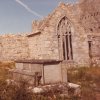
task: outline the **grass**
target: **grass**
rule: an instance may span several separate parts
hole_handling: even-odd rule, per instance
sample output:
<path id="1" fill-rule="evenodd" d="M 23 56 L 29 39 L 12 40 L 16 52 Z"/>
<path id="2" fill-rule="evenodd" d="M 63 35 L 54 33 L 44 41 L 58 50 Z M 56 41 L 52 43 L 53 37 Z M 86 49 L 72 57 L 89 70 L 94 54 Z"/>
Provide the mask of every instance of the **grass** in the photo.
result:
<path id="1" fill-rule="evenodd" d="M 8 87 L 5 81 L 7 78 L 8 80 L 8 70 L 12 68 L 14 68 L 15 65 L 14 62 L 10 62 L 6 61 L 7 62 L 0 62 L 0 100 L 80 100 L 76 97 L 72 95 L 70 98 L 63 97 L 63 98 L 58 95 L 54 95 L 56 94 L 54 93 L 50 96 L 46 94 L 45 96 L 41 95 L 37 95 L 30 92 L 27 92 L 25 87 L 23 86 L 25 85 L 20 85 L 20 87 L 13 85 L 9 85 Z M 97 100 L 97 93 L 100 97 L 100 67 L 82 67 L 78 68 L 74 68 L 68 69 L 68 81 L 72 83 L 75 83 L 81 85 L 81 91 L 82 89 L 81 96 L 81 100 L 92 100 Z M 71 91 L 73 91 L 72 89 Z M 98 100 L 100 99 L 98 96 L 99 99 Z"/>
<path id="2" fill-rule="evenodd" d="M 79 67 L 81 68 L 76 68 L 68 69 L 68 81 L 74 83 L 81 85 L 81 91 L 82 89 L 81 97 L 82 95 L 82 100 L 97 100 L 96 95 L 99 94 L 100 94 L 100 91 L 96 90 L 99 89 L 100 89 L 100 67 Z"/>
<path id="3" fill-rule="evenodd" d="M 10 61 L 3 61 L 1 62 L 0 63 L 0 80 L 6 80 L 8 77 L 8 70 L 12 68 L 14 68 L 15 64 L 14 62 Z"/>

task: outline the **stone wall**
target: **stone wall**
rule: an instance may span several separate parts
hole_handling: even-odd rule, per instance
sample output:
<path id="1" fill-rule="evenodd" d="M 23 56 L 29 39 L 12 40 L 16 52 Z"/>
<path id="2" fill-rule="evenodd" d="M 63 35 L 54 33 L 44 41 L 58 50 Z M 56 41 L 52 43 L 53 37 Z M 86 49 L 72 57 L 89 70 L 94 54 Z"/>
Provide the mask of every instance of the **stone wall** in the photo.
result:
<path id="1" fill-rule="evenodd" d="M 84 66 L 87 65 L 89 65 L 88 47 L 88 44 L 87 35 L 84 30 L 84 29 L 80 24 L 77 19 L 77 17 L 74 12 L 74 6 L 72 5 L 65 4 L 61 3 L 47 18 L 46 16 L 46 19 L 41 23 L 36 26 L 38 27 L 38 25 L 39 25 L 40 29 L 38 29 L 42 31 L 42 33 L 38 39 L 42 41 L 42 45 L 40 41 L 40 43 L 42 46 L 43 47 L 38 46 L 41 48 L 41 54 L 40 58 L 45 58 L 50 59 L 48 58 L 55 59 L 61 59 L 59 55 L 58 39 L 57 36 L 57 26 L 60 20 L 65 16 L 66 16 L 71 23 L 72 25 L 72 37 L 73 53 L 73 60 L 76 64 Z M 35 54 L 38 54 L 38 51 L 36 51 Z M 35 26 L 35 24 L 32 25 Z M 33 40 L 35 38 L 34 36 Z M 37 23 L 39 23 L 38 21 Z M 34 28 L 33 29 L 34 31 Z M 38 42 L 37 43 L 38 45 Z"/>
<path id="2" fill-rule="evenodd" d="M 40 21 L 33 21 L 32 27 L 33 25 L 33 31 L 40 30 L 38 31 L 42 31 L 40 38 L 43 44 L 43 46 L 40 41 L 40 43 L 42 46 L 43 47 L 39 46 L 41 50 L 41 54 L 37 56 L 39 57 L 37 58 L 46 58 L 61 59 L 59 55 L 59 50 L 57 36 L 57 26 L 60 20 L 61 20 L 65 15 L 71 23 L 72 25 L 72 36 L 73 54 L 73 58 L 74 64 L 81 66 L 86 66 L 90 64 L 89 50 L 88 41 L 88 35 L 92 35 L 92 34 L 96 35 L 100 33 L 100 18 L 99 20 L 100 14 L 100 1 L 98 0 L 79 0 L 81 1 L 74 5 L 70 4 L 66 4 L 60 3 L 58 7 L 48 16 L 44 19 Z M 94 50 L 94 52 L 98 52 L 98 50 Z M 45 47 L 45 42 L 47 45 L 47 47 Z M 34 53 L 38 54 L 37 51 Z M 38 45 L 38 40 L 37 43 Z M 53 51 L 55 50 L 56 52 Z M 53 45 L 54 43 L 54 47 Z"/>
<path id="3" fill-rule="evenodd" d="M 29 55 L 28 48 L 28 44 L 27 37 L 26 37 L 22 35 L 7 34 L 3 35 L 1 35 L 0 38 L 0 60 L 9 60 L 22 59 L 26 59 Z"/>
<path id="4" fill-rule="evenodd" d="M 48 65 L 44 65 L 44 79 L 46 84 L 54 83 L 63 82 L 67 82 L 67 79 L 63 79 L 61 78 L 66 78 L 66 76 L 62 76 L 63 72 L 62 73 L 61 65 L 59 64 L 46 64 Z"/>
<path id="5" fill-rule="evenodd" d="M 79 20 L 80 23 L 84 28 L 87 33 L 100 32 L 100 0 L 83 0 L 83 2 L 82 2 L 78 5 L 81 10 L 80 14 L 78 15 L 80 15 Z"/>
<path id="6" fill-rule="evenodd" d="M 100 66 L 100 36 L 92 35 L 91 38 L 91 58 L 90 61 L 91 59 L 92 66 Z"/>

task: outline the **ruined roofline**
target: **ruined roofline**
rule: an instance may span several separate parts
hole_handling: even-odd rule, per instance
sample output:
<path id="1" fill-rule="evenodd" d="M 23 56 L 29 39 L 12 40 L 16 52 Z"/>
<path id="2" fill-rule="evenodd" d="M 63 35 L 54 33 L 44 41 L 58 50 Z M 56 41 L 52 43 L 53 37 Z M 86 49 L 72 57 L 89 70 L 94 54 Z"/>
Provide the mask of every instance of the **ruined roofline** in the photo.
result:
<path id="1" fill-rule="evenodd" d="M 40 30 L 44 29 L 45 24 L 50 20 L 47 20 L 52 18 L 52 17 L 56 12 L 57 11 L 60 9 L 66 8 L 70 8 L 73 7 L 74 4 L 69 3 L 59 2 L 57 7 L 51 12 L 46 16 L 45 15 L 43 19 L 35 20 L 32 21 L 32 24 L 33 28 L 32 26 L 33 30 L 35 25 L 35 28 L 37 25 L 38 31 L 42 31 Z"/>
<path id="2" fill-rule="evenodd" d="M 45 16 L 41 19 L 35 20 L 32 21 L 32 24 L 34 22 L 35 23 L 43 21 L 54 14 L 52 13 L 55 13 L 57 9 L 58 11 L 59 8 L 66 7 L 71 7 L 76 4 L 69 3 L 59 2 L 57 7 L 54 8 L 54 10 L 52 10 L 49 14 Z"/>
<path id="3" fill-rule="evenodd" d="M 71 7 L 79 5 L 85 2 L 86 1 L 90 1 L 88 0 L 79 0 L 75 3 L 61 2 L 62 1 L 59 2 L 57 7 L 55 7 L 55 8 L 51 13 L 50 11 L 50 15 L 49 13 L 46 17 L 45 15 L 42 19 L 37 20 L 33 20 L 32 23 L 36 23 L 37 24 L 45 22 L 45 20 L 46 20 L 51 17 L 52 17 L 52 16 L 56 11 L 57 10 L 60 8 L 66 7 L 67 8 L 73 8 Z M 40 27 L 40 29 L 41 29 L 41 28 Z"/>
<path id="4" fill-rule="evenodd" d="M 27 35 L 27 37 L 30 37 L 35 36 L 41 34 L 41 32 L 39 30 L 38 32 L 32 33 Z"/>
<path id="5" fill-rule="evenodd" d="M 24 33 L 19 32 L 17 33 L 4 33 L 0 34 L 0 36 L 28 36 L 26 35 L 33 33 L 31 32 L 22 32 Z"/>

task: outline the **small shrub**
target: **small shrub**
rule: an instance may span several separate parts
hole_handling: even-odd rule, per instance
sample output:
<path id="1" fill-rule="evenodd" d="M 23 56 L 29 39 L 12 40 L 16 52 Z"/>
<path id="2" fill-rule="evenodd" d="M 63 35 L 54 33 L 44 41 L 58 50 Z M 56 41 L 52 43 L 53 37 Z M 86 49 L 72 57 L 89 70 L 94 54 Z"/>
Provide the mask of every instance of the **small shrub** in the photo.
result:
<path id="1" fill-rule="evenodd" d="M 19 84 L 19 86 L 17 88 L 16 92 L 14 96 L 14 100 L 32 100 L 32 96 L 33 96 L 31 92 L 29 91 L 28 91 L 27 87 L 27 83 L 25 81 L 21 81 Z"/>

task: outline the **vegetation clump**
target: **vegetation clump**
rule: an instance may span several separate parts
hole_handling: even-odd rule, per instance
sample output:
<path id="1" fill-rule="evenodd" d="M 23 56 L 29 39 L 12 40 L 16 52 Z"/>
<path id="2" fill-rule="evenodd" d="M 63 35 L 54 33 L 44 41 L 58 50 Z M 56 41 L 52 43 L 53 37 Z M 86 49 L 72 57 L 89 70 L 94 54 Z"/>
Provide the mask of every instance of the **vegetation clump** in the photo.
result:
<path id="1" fill-rule="evenodd" d="M 82 100 L 97 100 L 98 97 L 99 99 L 98 100 L 100 99 L 100 67 L 81 67 L 77 68 L 74 68 L 68 69 L 68 81 L 74 83 L 81 85 L 81 96 Z"/>

